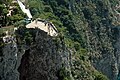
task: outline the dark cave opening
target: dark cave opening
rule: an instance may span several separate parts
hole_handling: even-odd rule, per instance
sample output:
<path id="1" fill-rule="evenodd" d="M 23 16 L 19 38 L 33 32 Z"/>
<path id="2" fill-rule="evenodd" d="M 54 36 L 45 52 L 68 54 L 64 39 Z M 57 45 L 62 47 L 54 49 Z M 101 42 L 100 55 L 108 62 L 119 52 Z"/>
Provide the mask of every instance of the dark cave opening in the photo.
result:
<path id="1" fill-rule="evenodd" d="M 18 71 L 20 74 L 19 79 L 22 80 L 27 80 L 28 69 L 29 65 L 29 54 L 30 50 L 28 50 L 30 49 L 26 50 L 24 55 L 22 56 L 21 63 L 18 69 Z"/>

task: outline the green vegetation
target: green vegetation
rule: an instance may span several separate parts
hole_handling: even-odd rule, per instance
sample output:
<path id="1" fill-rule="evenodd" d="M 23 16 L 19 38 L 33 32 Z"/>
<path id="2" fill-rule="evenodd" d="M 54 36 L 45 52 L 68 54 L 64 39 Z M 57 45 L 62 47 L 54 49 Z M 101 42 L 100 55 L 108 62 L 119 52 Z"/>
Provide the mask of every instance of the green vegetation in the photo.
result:
<path id="1" fill-rule="evenodd" d="M 13 3 L 12 4 L 12 0 L 1 0 L 0 3 L 0 20 L 1 24 L 0 22 L 0 27 L 3 26 L 1 27 L 6 26 L 13 25 L 14 23 L 23 19 L 25 15 L 24 13 L 23 15 L 23 13 L 20 9 L 18 5 L 19 4 Z M 9 13 L 10 9 L 11 11 L 12 9 L 11 16 L 7 16 L 8 13 L 9 15 Z M 10 8 L 11 6 L 11 9 Z"/>
<path id="2" fill-rule="evenodd" d="M 8 10 L 7 9 L 2 2 L 1 0 L 0 3 L 0 18 L 1 26 L 5 26 L 5 25 L 7 22 L 7 16 Z"/>
<path id="3" fill-rule="evenodd" d="M 12 26 L 7 26 L 9 27 L 4 27 L 0 28 L 0 34 L 5 33 L 7 30 L 9 32 L 13 32 L 14 31 L 14 27 Z"/>
<path id="4" fill-rule="evenodd" d="M 106 76 L 101 73 L 97 71 L 93 74 L 95 75 L 95 80 L 109 80 Z"/>
<path id="5" fill-rule="evenodd" d="M 80 80 L 88 80 L 83 76 L 86 75 L 95 76 L 95 80 L 108 80 L 103 74 L 98 72 L 94 74 L 93 70 L 91 70 L 91 74 L 87 68 L 85 67 L 89 66 L 87 62 L 84 61 L 89 61 L 88 56 L 89 58 L 88 53 L 90 50 L 87 49 L 92 47 L 89 47 L 88 45 L 95 45 L 91 42 L 94 40 L 89 41 L 89 43 L 87 42 L 88 38 L 92 38 L 87 35 L 93 36 L 91 37 L 94 38 L 98 38 L 101 44 L 97 44 L 100 45 L 102 44 L 102 47 L 106 46 L 105 41 L 104 43 L 101 41 L 105 39 L 99 37 L 101 37 L 100 31 L 102 32 L 103 30 L 99 28 L 107 27 L 111 25 L 113 20 L 112 18 L 114 15 L 109 8 L 111 7 L 113 8 L 117 4 L 119 0 L 29 0 L 28 2 L 31 13 L 33 15 L 33 19 L 40 18 L 45 20 L 50 21 L 56 26 L 59 32 L 59 34 L 61 38 L 58 38 L 58 40 L 55 40 L 57 44 L 59 42 L 62 37 L 63 42 L 69 49 L 73 50 L 74 58 L 77 60 L 73 62 L 75 69 L 70 70 L 74 73 L 71 74 L 77 76 L 77 79 Z M 2 26 L 10 25 L 14 25 L 13 24 L 17 27 L 19 26 L 20 27 L 18 31 L 16 32 L 19 34 L 19 38 L 17 38 L 18 43 L 25 43 L 28 45 L 32 44 L 33 41 L 34 43 L 33 37 L 35 36 L 32 31 L 25 28 L 24 29 L 25 23 L 23 19 L 25 16 L 20 9 L 17 4 L 15 6 L 17 7 L 13 9 L 13 13 L 12 16 L 7 16 L 8 11 L 9 13 L 9 7 L 7 7 L 14 4 L 11 4 L 11 0 L 1 0 L 0 3 L 0 21 Z M 70 72 L 66 70 L 66 68 L 62 67 L 64 68 L 60 70 L 60 74 L 59 74 L 62 79 L 60 80 L 70 80 L 69 73 Z M 0 33 L 9 29 L 10 28 L 1 28 L 0 31 Z M 84 64 L 86 66 L 82 66 L 83 70 L 79 69 L 80 66 Z M 108 48 L 107 46 L 107 50 L 110 51 Z M 74 70 L 79 70 L 75 72 L 74 71 Z M 85 71 L 89 73 L 85 73 Z"/>
<path id="6" fill-rule="evenodd" d="M 70 74 L 69 70 L 68 70 L 64 67 L 59 71 L 59 75 L 58 73 L 60 79 L 63 80 L 72 80 L 70 76 Z"/>
<path id="7" fill-rule="evenodd" d="M 74 78 L 79 79 L 87 80 L 87 78 L 83 76 L 88 76 L 89 79 L 91 76 L 95 76 L 95 79 L 96 80 L 109 80 L 103 74 L 98 72 L 96 75 L 94 74 L 93 73 L 94 69 L 88 70 L 87 68 L 91 67 L 88 65 L 87 61 L 89 61 L 88 50 L 87 33 L 86 31 L 90 29 L 93 34 L 93 35 L 90 36 L 97 36 L 98 39 L 100 35 L 100 33 L 99 31 L 100 27 L 107 26 L 111 24 L 112 24 L 112 19 L 113 15 L 109 7 L 114 6 L 116 5 L 118 0 L 114 0 L 114 2 L 111 0 L 88 0 L 90 1 L 84 0 L 44 0 L 28 0 L 29 7 L 33 16 L 33 19 L 40 18 L 45 20 L 50 21 L 56 26 L 60 34 L 59 34 L 61 38 L 59 38 L 54 42 L 59 43 L 62 37 L 62 39 L 64 44 L 70 49 L 76 52 L 74 52 L 75 63 L 73 63 L 75 68 L 71 70 Z M 22 38 L 24 38 L 23 41 L 26 42 L 32 43 L 33 39 L 31 38 L 33 37 L 30 32 L 26 31 L 23 31 L 21 37 Z M 68 71 L 63 67 L 64 68 L 60 70 L 60 74 L 59 75 L 62 79 L 60 80 L 70 80 L 70 78 L 69 71 Z M 82 65 L 86 65 L 81 67 L 84 69 L 79 69 L 79 68 Z M 103 46 L 103 47 L 107 45 L 105 44 L 101 45 Z M 93 32 L 96 30 L 97 32 Z M 84 72 L 88 72 L 88 74 L 86 73 Z M 19 23 L 18 21 L 17 26 Z M 111 6 L 109 4 L 110 2 Z M 17 19 L 14 20 L 17 21 Z M 60 46 L 58 44 L 56 45 Z M 73 71 L 75 70 L 76 72 Z M 19 18 L 18 20 L 20 20 Z M 98 28 L 98 31 L 97 30 Z M 25 32 L 27 33 L 24 33 Z M 88 34 L 89 36 L 89 33 Z M 77 70 L 78 69 L 80 70 Z"/>

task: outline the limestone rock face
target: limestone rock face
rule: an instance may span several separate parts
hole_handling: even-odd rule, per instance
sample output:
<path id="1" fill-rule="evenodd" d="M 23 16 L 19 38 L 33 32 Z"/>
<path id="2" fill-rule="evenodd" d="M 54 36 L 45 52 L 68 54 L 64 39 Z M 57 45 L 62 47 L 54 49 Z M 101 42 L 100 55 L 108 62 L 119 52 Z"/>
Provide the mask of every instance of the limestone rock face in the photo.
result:
<path id="1" fill-rule="evenodd" d="M 13 42 L 12 42 L 8 44 L 7 44 L 3 47 L 3 51 L 1 52 L 2 54 L 0 57 L 0 80 L 19 80 L 19 72 L 17 70 L 18 66 L 19 68 L 21 58 L 23 53 L 25 52 L 23 51 L 21 51 L 21 54 L 19 54 L 17 46 L 17 44 Z"/>
<path id="2" fill-rule="evenodd" d="M 34 41 L 34 43 L 30 43 L 33 45 L 27 45 L 27 43 L 20 44 L 17 39 L 16 43 L 15 41 L 11 41 L 11 43 L 6 43 L 2 50 L 3 55 L 1 56 L 0 57 L 0 80 L 59 80 L 58 77 L 58 72 L 60 68 L 64 65 L 64 66 L 68 67 L 69 57 L 68 59 L 69 54 L 68 50 L 65 47 L 61 40 L 59 44 L 52 39 L 52 37 L 48 36 L 44 31 L 38 30 L 33 34 L 35 34 Z M 22 34 L 21 32 L 19 35 Z"/>
<path id="3" fill-rule="evenodd" d="M 18 69 L 18 70 L 20 73 L 20 80 L 58 80 L 58 77 L 56 76 L 57 72 L 60 68 L 62 64 L 62 56 L 61 54 L 63 53 L 63 49 L 62 51 L 58 51 L 58 47 L 56 45 L 52 40 L 52 39 L 45 34 L 46 33 L 38 32 L 35 39 L 35 43 L 31 46 L 30 47 L 29 49 L 25 51 L 25 53 L 22 58 L 21 63 L 21 64 Z M 59 45 L 61 45 L 60 43 Z"/>
<path id="4" fill-rule="evenodd" d="M 61 0 L 64 1 L 62 4 L 60 0 L 56 0 L 52 1 L 53 0 L 46 1 L 48 0 L 42 0 L 44 6 L 48 5 L 51 9 L 56 7 L 55 11 L 52 12 L 54 17 L 55 15 L 62 24 L 63 24 L 63 29 L 61 24 L 61 28 L 63 31 L 60 31 L 65 35 L 65 39 L 63 41 L 63 35 L 61 38 L 55 39 L 54 40 L 54 36 L 52 37 L 51 37 L 47 26 L 45 27 L 46 24 L 39 22 L 35 25 L 36 22 L 31 23 L 29 27 L 25 28 L 21 25 L 22 26 L 21 30 L 20 28 L 15 32 L 17 32 L 16 37 L 17 41 L 10 41 L 9 43 L 5 43 L 4 47 L 0 48 L 0 61 L 0 80 L 99 80 L 100 77 L 105 78 L 100 80 L 120 80 L 120 35 L 119 16 L 117 16 L 118 12 L 116 13 L 115 7 L 114 1 L 120 1 L 118 0 Z M 61 76 L 59 75 L 61 67 L 64 67 L 68 69 L 68 71 L 63 70 Z M 69 47 L 70 48 L 69 52 L 65 46 L 65 45 Z M 54 1 L 57 6 L 52 5 Z M 61 16 L 60 14 L 56 15 L 60 12 L 61 12 Z M 71 14 L 67 14 L 65 13 L 70 13 Z M 35 0 L 33 1 L 37 1 L 39 0 Z M 79 48 L 78 50 L 77 52 L 77 48 Z M 43 26 L 40 28 L 38 27 Z M 108 79 L 106 77 L 107 75 Z M 59 4 L 56 3 L 61 3 Z M 34 24 L 35 26 L 32 25 Z M 65 31 L 64 29 L 65 26 Z M 76 43 L 73 42 L 78 42 Z M 74 48 L 77 47 L 76 49 Z"/>

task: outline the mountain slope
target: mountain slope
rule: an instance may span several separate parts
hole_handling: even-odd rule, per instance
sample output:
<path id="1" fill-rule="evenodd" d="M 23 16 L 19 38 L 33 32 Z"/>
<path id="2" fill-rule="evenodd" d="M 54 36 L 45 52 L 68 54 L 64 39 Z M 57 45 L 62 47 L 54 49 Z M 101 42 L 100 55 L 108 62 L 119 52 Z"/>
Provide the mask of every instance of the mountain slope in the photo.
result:
<path id="1" fill-rule="evenodd" d="M 28 79 L 29 80 L 40 80 L 38 79 L 45 80 L 115 80 L 119 80 L 120 62 L 120 53 L 119 46 L 120 42 L 119 40 L 120 32 L 119 25 L 120 27 L 119 16 L 119 0 L 65 0 L 28 0 L 28 4 L 31 12 L 33 16 L 33 19 L 40 18 L 44 19 L 44 20 L 52 22 L 57 28 L 60 34 L 56 37 L 51 37 L 49 36 L 44 32 L 40 30 L 36 29 L 26 29 L 24 25 L 19 25 L 19 27 L 15 34 L 16 41 L 16 45 L 19 47 L 15 53 L 19 54 L 20 52 L 23 56 L 18 61 L 19 65 L 16 67 L 15 71 L 18 71 L 20 74 L 20 76 L 16 75 L 15 76 L 19 77 L 20 80 Z M 9 44 L 4 44 L 6 45 L 1 47 L 1 50 L 4 55 L 1 55 L 1 60 L 0 64 L 3 68 L 2 67 L 0 71 L 1 73 L 3 69 L 8 72 L 4 73 L 4 70 L 0 75 L 2 79 L 3 80 L 6 78 L 9 79 L 10 76 L 6 74 L 8 73 L 12 73 L 12 69 L 14 72 L 14 66 L 12 67 L 10 71 L 6 69 L 6 66 L 2 63 L 8 64 L 10 60 L 8 56 L 8 63 L 6 59 L 4 59 L 7 55 L 6 50 L 9 54 L 13 50 L 7 50 L 7 46 L 9 46 Z M 14 77 L 12 79 L 16 80 Z M 13 56 L 11 55 L 10 59 Z"/>

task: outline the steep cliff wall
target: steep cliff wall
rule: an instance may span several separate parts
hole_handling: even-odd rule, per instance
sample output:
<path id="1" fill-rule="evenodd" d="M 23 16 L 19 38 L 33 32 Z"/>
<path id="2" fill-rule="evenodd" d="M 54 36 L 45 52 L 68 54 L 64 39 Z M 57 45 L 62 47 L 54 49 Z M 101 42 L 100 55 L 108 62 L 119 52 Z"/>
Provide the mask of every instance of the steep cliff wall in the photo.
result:
<path id="1" fill-rule="evenodd" d="M 38 29 L 27 29 L 22 26 L 22 29 L 21 27 L 17 30 L 15 34 L 16 36 L 16 41 L 13 41 L 10 43 L 5 44 L 0 50 L 1 51 L 0 56 L 0 66 L 1 64 L 0 73 L 0 79 L 5 80 L 18 80 L 16 79 L 25 80 L 116 80 L 120 78 L 120 52 L 119 46 L 120 44 L 120 33 L 118 15 L 119 9 L 117 13 L 116 10 L 116 5 L 119 5 L 119 0 L 60 0 L 33 0 L 35 1 L 31 0 L 29 2 L 30 8 L 34 18 L 37 17 L 48 19 L 55 24 L 59 31 L 59 36 L 55 38 L 56 37 L 51 37 L 49 36 L 44 32 Z"/>
<path id="2" fill-rule="evenodd" d="M 69 55 L 70 53 L 65 46 L 64 42 L 61 40 L 63 39 L 58 37 L 54 38 L 53 36 L 53 38 L 48 35 L 45 32 L 38 29 L 31 29 L 21 28 L 17 30 L 15 34 L 16 34 L 16 36 L 14 40 L 13 39 L 9 39 L 12 40 L 3 44 L 5 45 L 1 47 L 1 51 L 0 62 L 0 80 L 59 80 L 59 76 L 60 70 L 63 66 L 68 69 L 70 69 L 69 66 Z"/>
<path id="3" fill-rule="evenodd" d="M 22 58 L 21 63 L 21 64 L 18 69 L 18 70 L 20 73 L 20 80 L 40 80 L 38 79 L 43 80 L 59 80 L 57 75 L 58 71 L 62 66 L 63 64 L 64 66 L 64 60 L 66 64 L 67 62 L 68 64 L 68 58 L 69 52 L 65 49 L 64 44 L 58 43 L 53 40 L 52 37 L 48 36 L 47 33 L 44 32 L 39 30 L 37 31 L 36 29 L 36 33 L 33 34 L 36 34 L 35 39 L 36 40 L 32 43 L 31 44 L 25 52 L 25 53 Z M 68 65 L 67 63 L 66 65 Z"/>
<path id="4" fill-rule="evenodd" d="M 17 70 L 20 65 L 22 56 L 24 53 L 25 48 L 20 47 L 22 48 L 20 52 L 18 50 L 18 46 L 16 42 L 16 41 L 15 37 L 14 39 L 9 39 L 10 42 L 6 43 L 4 43 L 1 39 L 2 44 L 1 42 L 1 46 L 0 51 L 1 49 L 0 55 L 1 53 L 0 58 L 0 80 L 19 80 L 19 74 L 18 70 Z M 9 38 L 8 36 L 7 40 Z"/>

